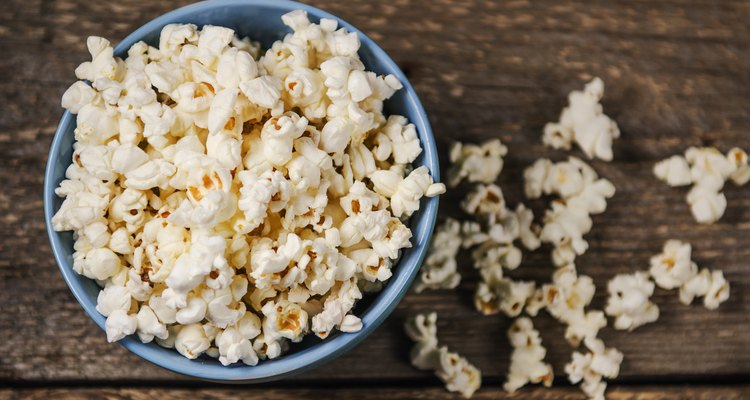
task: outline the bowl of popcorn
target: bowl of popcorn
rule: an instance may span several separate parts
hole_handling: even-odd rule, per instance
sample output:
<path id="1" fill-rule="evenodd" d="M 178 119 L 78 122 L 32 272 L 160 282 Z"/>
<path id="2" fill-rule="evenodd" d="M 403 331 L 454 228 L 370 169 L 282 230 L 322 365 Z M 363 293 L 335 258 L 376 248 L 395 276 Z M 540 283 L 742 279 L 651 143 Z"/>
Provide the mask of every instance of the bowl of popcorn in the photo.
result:
<path id="1" fill-rule="evenodd" d="M 342 354 L 363 340 L 388 316 L 406 292 L 425 255 L 437 213 L 437 196 L 446 189 L 438 180 L 438 159 L 428 120 L 416 94 L 396 64 L 377 45 L 351 25 L 321 10 L 291 1 L 207 1 L 181 8 L 154 19 L 113 47 L 105 38 L 89 37 L 86 44 L 92 58 L 75 69 L 77 80 L 60 100 L 66 111 L 53 138 L 45 178 L 45 218 L 55 258 L 70 289 L 110 342 L 118 342 L 137 355 L 173 371 L 205 379 L 256 382 L 277 379 L 313 368 Z"/>

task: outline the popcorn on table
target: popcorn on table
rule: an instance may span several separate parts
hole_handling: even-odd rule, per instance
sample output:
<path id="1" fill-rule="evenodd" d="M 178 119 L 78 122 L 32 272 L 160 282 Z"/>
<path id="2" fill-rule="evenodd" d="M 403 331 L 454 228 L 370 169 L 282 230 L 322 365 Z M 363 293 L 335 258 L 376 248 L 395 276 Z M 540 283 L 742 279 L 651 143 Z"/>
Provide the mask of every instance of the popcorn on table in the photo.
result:
<path id="1" fill-rule="evenodd" d="M 421 268 L 414 288 L 417 293 L 421 292 L 426 289 L 452 289 L 458 286 L 461 280 L 461 276 L 457 270 L 457 262 L 456 258 L 461 246 L 461 239 L 460 235 L 461 227 L 459 222 L 453 219 L 448 218 L 441 225 L 437 227 L 432 239 L 427 256 Z"/>
<path id="2" fill-rule="evenodd" d="M 241 362 L 253 366 L 261 359 L 278 357 L 289 345 L 311 332 L 324 339 L 335 330 L 354 332 L 362 329 L 362 321 L 351 313 L 364 291 L 374 291 L 391 277 L 391 267 L 404 248 L 411 247 L 411 231 L 404 223 L 420 206 L 420 199 L 444 193 L 445 185 L 433 181 L 427 168 L 410 166 L 422 151 L 415 127 L 403 116 L 383 116 L 383 102 L 403 87 L 394 76 L 380 76 L 366 70 L 357 53 L 360 46 L 358 35 L 338 28 L 332 19 L 311 24 L 304 11 L 294 11 L 281 18 L 294 31 L 262 54 L 257 43 L 236 37 L 234 31 L 225 27 L 173 24 L 163 27 L 157 48 L 140 41 L 131 47 L 125 60 L 116 57 L 108 40 L 91 36 L 86 43 L 92 59 L 75 69 L 78 79 L 62 96 L 62 106 L 77 115 L 73 160 L 55 194 L 65 199 L 52 220 L 56 231 L 75 231 L 74 271 L 97 281 L 101 288 L 96 309 L 106 317 L 107 339 L 112 342 L 135 333 L 144 342 L 154 341 L 192 359 L 205 353 L 226 365 Z M 445 252 L 430 259 L 435 271 L 427 280 L 432 285 L 458 284 L 455 262 L 457 224 L 453 221 L 437 244 Z M 474 383 L 462 381 L 471 368 L 454 370 L 454 355 L 440 353 L 442 379 L 467 394 Z M 498 154 L 506 150 L 498 143 L 458 152 L 469 161 L 461 175 L 475 179 L 475 154 Z"/>
<path id="3" fill-rule="evenodd" d="M 611 161 L 613 157 L 612 145 L 614 140 L 620 136 L 620 132 L 616 122 L 603 113 L 603 106 L 599 103 L 604 93 L 604 82 L 597 77 L 585 85 L 584 91 L 572 91 L 568 96 L 568 107 L 564 108 L 557 122 L 546 124 L 544 128 L 543 143 L 556 149 L 562 149 L 569 150 L 574 142 L 580 148 L 589 159 L 597 158 L 606 161 Z"/>
<path id="4" fill-rule="evenodd" d="M 456 142 L 451 145 L 449 159 L 452 164 L 447 173 L 447 182 L 449 187 L 455 187 L 464 179 L 470 182 L 478 182 L 488 184 L 493 183 L 497 178 L 501 172 L 504 165 L 503 157 L 507 154 L 507 147 L 503 145 L 499 139 L 492 139 L 480 145 Z"/>
<path id="5" fill-rule="evenodd" d="M 711 147 L 690 147 L 685 152 L 684 156 L 676 155 L 656 163 L 653 170 L 655 176 L 670 186 L 675 187 L 693 185 L 687 196 L 686 200 L 696 221 L 703 224 L 711 224 L 719 220 L 723 215 L 726 209 L 727 203 L 725 195 L 721 192 L 727 180 L 732 180 L 736 186 L 745 185 L 750 179 L 750 166 L 748 162 L 748 156 L 744 150 L 735 147 L 729 150 L 726 155 Z"/>
<path id="6" fill-rule="evenodd" d="M 553 245 L 552 261 L 558 267 L 573 263 L 576 257 L 584 253 L 588 248 L 588 242 L 582 237 L 592 229 L 592 221 L 590 215 L 599 214 L 606 210 L 607 200 L 615 194 L 615 187 L 609 180 L 602 178 L 585 162 L 575 157 L 569 157 L 568 161 L 563 161 L 556 163 L 544 158 L 538 160 L 524 171 L 524 189 L 527 197 L 533 200 L 547 194 L 560 198 L 552 201 L 551 208 L 547 210 L 540 236 L 541 241 Z"/>
<path id="7" fill-rule="evenodd" d="M 621 330 L 632 330 L 640 326 L 657 320 L 659 316 L 659 308 L 648 299 L 653 295 L 655 284 L 651 281 L 648 273 L 639 271 L 632 274 L 621 274 L 614 277 L 608 284 L 609 296 L 605 310 L 608 315 L 615 317 L 614 328 Z"/>
<path id="8" fill-rule="evenodd" d="M 579 346 L 582 340 L 597 337 L 599 330 L 606 326 L 607 322 L 603 312 L 599 311 L 587 311 L 586 308 L 592 301 L 596 288 L 591 277 L 578 274 L 574 265 L 570 264 L 564 267 L 557 269 L 553 275 L 551 283 L 542 286 L 541 293 L 541 302 L 548 313 L 561 322 L 567 325 L 565 336 L 566 340 L 575 347 Z M 532 315 L 534 310 L 540 306 L 532 307 Z"/>
<path id="9" fill-rule="evenodd" d="M 438 343 L 436 322 L 437 314 L 433 312 L 428 314 L 418 314 L 408 319 L 405 324 L 405 330 L 410 339 L 415 342 L 410 353 L 410 359 L 413 366 L 418 369 L 434 371 L 435 375 L 445 384 L 448 391 L 460 393 L 464 398 L 470 398 L 481 385 L 481 372 L 464 358 L 456 353 L 448 351 L 446 346 L 440 347 Z"/>
<path id="10" fill-rule="evenodd" d="M 650 273 L 658 287 L 666 289 L 679 289 L 679 297 L 681 302 L 686 305 L 691 304 L 696 297 L 703 297 L 704 306 L 708 309 L 717 309 L 721 303 L 727 300 L 730 295 L 730 284 L 725 278 L 723 272 L 718 270 L 699 269 L 697 265 L 691 258 L 692 246 L 688 243 L 673 239 L 666 242 L 661 253 L 651 257 L 650 264 L 651 264 Z"/>
<path id="11" fill-rule="evenodd" d="M 549 363 L 545 363 L 546 349 L 542 346 L 539 332 L 535 330 L 531 320 L 526 317 L 516 318 L 508 331 L 508 338 L 513 348 L 507 379 L 503 387 L 507 391 L 512 393 L 529 383 L 541 383 L 546 387 L 551 387 L 554 377 L 552 367 Z"/>
<path id="12" fill-rule="evenodd" d="M 588 350 L 586 353 L 574 352 L 571 361 L 565 365 L 565 371 L 571 383 L 576 384 L 581 382 L 580 387 L 585 394 L 592 400 L 604 400 L 607 384 L 601 380 L 604 378 L 613 379 L 619 375 L 620 365 L 623 360 L 623 354 L 615 348 L 606 348 L 604 344 L 600 339 L 592 338 L 585 338 L 584 343 Z"/>

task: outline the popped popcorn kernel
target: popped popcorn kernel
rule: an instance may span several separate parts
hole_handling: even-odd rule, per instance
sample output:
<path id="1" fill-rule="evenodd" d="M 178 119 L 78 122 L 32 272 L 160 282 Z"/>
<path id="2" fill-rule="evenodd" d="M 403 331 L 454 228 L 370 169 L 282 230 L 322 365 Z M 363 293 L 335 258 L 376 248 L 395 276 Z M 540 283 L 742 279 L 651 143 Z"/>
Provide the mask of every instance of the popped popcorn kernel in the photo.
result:
<path id="1" fill-rule="evenodd" d="M 439 347 L 436 326 L 437 314 L 433 312 L 428 314 L 418 314 L 408 319 L 405 323 L 404 328 L 407 335 L 414 343 L 410 355 L 411 362 L 414 367 L 421 370 L 432 370 L 435 374 L 445 385 L 448 391 L 460 393 L 464 398 L 471 398 L 481 385 L 481 372 L 466 359 L 454 352 L 450 352 L 446 346 Z"/>
<path id="2" fill-rule="evenodd" d="M 616 122 L 603 113 L 602 105 L 599 103 L 604 93 L 604 82 L 598 76 L 585 85 L 584 91 L 572 91 L 568 96 L 568 107 L 563 109 L 558 122 L 546 124 L 544 128 L 543 143 L 553 148 L 569 150 L 575 142 L 589 159 L 597 158 L 606 161 L 611 161 L 613 157 L 612 145 L 614 140 L 620 137 L 620 132 Z"/>
<path id="3" fill-rule="evenodd" d="M 503 387 L 506 391 L 513 393 L 522 387 L 530 383 L 534 384 L 541 383 L 546 387 L 551 387 L 554 377 L 554 373 L 550 364 L 543 361 L 546 356 L 546 350 L 543 346 L 538 331 L 534 329 L 532 322 L 529 318 L 523 317 L 516 319 L 509 329 L 507 335 L 513 349 L 509 370 L 506 381 Z"/>

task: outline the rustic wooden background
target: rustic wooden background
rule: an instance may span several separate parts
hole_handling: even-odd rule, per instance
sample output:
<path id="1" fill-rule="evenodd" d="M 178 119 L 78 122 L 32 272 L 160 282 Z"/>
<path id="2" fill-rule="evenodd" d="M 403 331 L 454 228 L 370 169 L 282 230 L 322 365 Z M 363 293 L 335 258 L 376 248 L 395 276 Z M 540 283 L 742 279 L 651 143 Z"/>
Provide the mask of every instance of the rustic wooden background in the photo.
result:
<path id="1" fill-rule="evenodd" d="M 615 162 L 593 164 L 600 173 L 613 181 L 618 189 L 605 215 L 595 217 L 590 251 L 578 260 L 579 271 L 593 276 L 600 289 L 594 305 L 603 306 L 606 281 L 615 274 L 647 268 L 649 256 L 658 252 L 665 239 L 678 238 L 694 243 L 694 257 L 701 266 L 723 269 L 732 286 L 732 297 L 717 312 L 679 304 L 676 293 L 658 290 L 654 299 L 661 309 L 660 321 L 628 334 L 605 329 L 603 339 L 626 354 L 621 374 L 609 392 L 612 398 L 750 398 L 750 270 L 750 188 L 727 187 L 728 209 L 722 221 L 712 226 L 696 226 L 684 201 L 685 190 L 668 188 L 651 177 L 652 163 L 692 145 L 710 144 L 725 150 L 735 145 L 750 149 L 750 4 L 746 1 L 682 0 L 585 2 L 523 1 L 400 0 L 388 2 L 316 0 L 314 4 L 346 19 L 376 40 L 404 69 L 427 109 L 444 158 L 450 140 L 476 141 L 498 136 L 511 148 L 501 182 L 511 203 L 521 200 L 521 170 L 540 155 L 561 159 L 566 154 L 542 148 L 539 135 L 545 122 L 556 118 L 569 92 L 597 74 L 606 81 L 605 111 L 619 123 L 623 135 L 615 144 Z M 409 294 L 390 319 L 358 348 L 316 371 L 260 387 L 229 387 L 194 381 L 149 364 L 116 345 L 107 344 L 103 332 L 86 316 L 63 282 L 52 257 L 43 222 L 42 185 L 48 147 L 60 114 L 59 97 L 74 79 L 73 68 L 86 58 L 85 37 L 99 34 L 116 42 L 146 21 L 187 1 L 169 3 L 152 1 L 5 0 L 0 15 L 0 96 L 3 100 L 0 129 L 0 398 L 248 398 L 450 398 L 434 376 L 410 368 L 407 357 L 409 345 L 400 328 L 408 313 L 438 310 L 440 339 L 483 369 L 484 385 L 477 398 L 504 398 L 501 388 L 510 353 L 505 336 L 508 320 L 501 316 L 483 317 L 474 312 L 470 303 L 477 276 L 469 264 L 461 266 L 465 278 L 457 290 Z M 524 389 L 516 398 L 582 398 L 577 389 L 569 386 L 560 371 L 572 352 L 562 338 L 563 327 L 544 314 L 535 320 L 558 376 L 555 389 Z M 547 280 L 552 268 L 544 251 L 527 257 L 515 276 Z M 443 197 L 443 215 L 456 215 L 460 190 Z"/>

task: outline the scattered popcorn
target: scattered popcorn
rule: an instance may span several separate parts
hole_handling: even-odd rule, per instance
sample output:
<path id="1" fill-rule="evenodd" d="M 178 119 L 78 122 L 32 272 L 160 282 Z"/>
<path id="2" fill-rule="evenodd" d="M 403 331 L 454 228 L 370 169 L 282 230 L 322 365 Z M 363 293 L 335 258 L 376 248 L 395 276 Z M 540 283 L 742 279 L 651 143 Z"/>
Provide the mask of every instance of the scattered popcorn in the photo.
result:
<path id="1" fill-rule="evenodd" d="M 444 382 L 448 391 L 461 393 L 463 397 L 470 398 L 481 385 L 481 372 L 464 358 L 456 353 L 449 352 L 446 346 L 438 347 L 436 322 L 437 314 L 433 312 L 429 314 L 419 314 L 407 320 L 404 327 L 407 335 L 415 343 L 410 354 L 411 362 L 414 367 L 421 370 L 432 370 L 439 379 Z"/>
<path id="2" fill-rule="evenodd" d="M 653 295 L 655 287 L 647 272 L 636 272 L 632 274 L 621 274 L 614 277 L 608 284 L 609 296 L 605 310 L 608 315 L 615 317 L 614 328 L 622 330 L 632 330 L 644 324 L 656 321 L 659 316 L 659 308 L 648 299 Z"/>
<path id="3" fill-rule="evenodd" d="M 703 297 L 705 307 L 712 310 L 718 308 L 720 304 L 728 299 L 730 294 L 730 284 L 725 278 L 722 271 L 712 271 L 705 269 L 698 270 L 697 264 L 691 260 L 692 245 L 676 240 L 668 240 L 664 245 L 662 253 L 654 256 L 650 259 L 651 267 L 650 272 L 658 286 L 665 289 L 679 289 L 679 297 L 681 302 L 686 305 L 691 304 L 696 297 Z"/>
<path id="4" fill-rule="evenodd" d="M 497 178 L 502 170 L 504 164 L 502 157 L 507 154 L 507 147 L 504 146 L 499 139 L 494 139 L 486 142 L 480 145 L 468 144 L 457 142 L 452 144 L 450 150 L 450 161 L 452 165 L 447 173 L 447 182 L 448 186 L 453 187 L 457 186 L 461 181 L 465 179 L 469 182 L 479 182 L 488 184 L 494 182 Z"/>
<path id="5" fill-rule="evenodd" d="M 616 122 L 603 113 L 602 106 L 599 102 L 604 95 L 604 82 L 597 77 L 585 85 L 584 91 L 573 91 L 568 96 L 569 107 L 564 108 L 559 118 L 559 122 L 546 124 L 544 128 L 543 143 L 553 148 L 569 150 L 574 141 L 589 159 L 596 158 L 606 161 L 611 161 L 613 157 L 612 146 L 614 140 L 620 136 L 620 132 Z"/>
<path id="6" fill-rule="evenodd" d="M 683 285 L 695 276 L 698 272 L 698 267 L 691 259 L 691 245 L 677 240 L 669 240 L 663 245 L 663 252 L 650 258 L 650 274 L 658 286 L 667 290 L 678 288 Z"/>
<path id="7" fill-rule="evenodd" d="M 427 167 L 411 167 L 422 151 L 417 129 L 404 116 L 384 116 L 382 104 L 403 86 L 394 76 L 380 76 L 366 70 L 359 57 L 359 35 L 337 28 L 335 21 L 310 22 L 305 11 L 294 11 L 281 18 L 293 31 L 261 55 L 259 46 L 225 27 L 172 24 L 163 27 L 157 48 L 140 41 L 131 47 L 125 60 L 115 57 L 109 41 L 91 36 L 86 43 L 92 59 L 75 69 L 78 79 L 62 96 L 62 106 L 77 115 L 73 160 L 55 194 L 65 199 L 51 222 L 57 231 L 74 231 L 74 270 L 102 285 L 96 308 L 106 318 L 107 339 L 114 342 L 134 333 L 144 342 L 154 341 L 192 359 L 207 354 L 222 363 L 255 365 L 262 359 L 275 358 L 310 332 L 324 339 L 334 331 L 358 332 L 364 325 L 351 311 L 364 292 L 376 291 L 387 281 L 402 250 L 412 246 L 407 220 L 420 208 L 421 199 L 444 193 L 445 185 L 434 182 Z M 455 286 L 460 278 L 455 267 L 459 227 L 454 220 L 435 241 L 443 252 L 428 259 L 433 271 L 423 273 L 426 286 Z M 435 357 L 438 373 L 451 389 L 469 395 L 478 387 L 478 372 L 452 353 L 443 353 Z M 478 151 L 466 150 L 464 157 L 505 153 L 498 141 Z M 475 157 L 462 175 L 474 177 Z"/>
<path id="8" fill-rule="evenodd" d="M 552 259 L 555 266 L 563 266 L 573 262 L 577 256 L 583 254 L 589 247 L 583 236 L 589 232 L 592 226 L 590 215 L 603 213 L 606 209 L 606 200 L 614 195 L 615 189 L 611 182 L 598 176 L 590 166 L 578 158 L 570 157 L 567 161 L 553 163 L 547 159 L 538 160 L 524 171 L 525 189 L 528 198 L 536 198 L 546 195 L 557 195 L 561 199 L 552 201 L 551 207 L 544 216 L 544 223 L 540 235 L 541 242 L 550 243 L 553 247 Z"/>
<path id="9" fill-rule="evenodd" d="M 703 297 L 704 306 L 708 309 L 717 309 L 721 303 L 727 300 L 730 294 L 730 287 L 728 282 L 724 277 L 722 271 L 711 271 L 707 269 L 702 269 L 699 273 L 685 283 L 680 289 L 679 294 L 680 300 L 683 304 L 688 305 L 697 297 Z"/>
<path id="10" fill-rule="evenodd" d="M 723 215 L 727 206 L 726 196 L 721 192 L 726 181 L 731 180 L 740 187 L 750 181 L 750 167 L 748 163 L 748 157 L 744 150 L 735 147 L 730 149 L 725 156 L 715 148 L 709 147 L 690 147 L 685 152 L 685 157 L 676 155 L 657 163 L 654 167 L 654 173 L 656 177 L 671 186 L 679 186 L 694 185 L 685 198 L 696 221 L 702 224 L 711 224 L 719 220 Z"/>
<path id="11" fill-rule="evenodd" d="M 596 337 L 600 329 L 606 326 L 606 319 L 601 311 L 592 311 L 586 312 L 585 308 L 591 303 L 596 289 L 591 278 L 584 275 L 578 276 L 574 265 L 570 264 L 557 270 L 553 275 L 552 283 L 542 286 L 542 300 L 546 309 L 553 317 L 566 324 L 567 328 L 565 336 L 570 344 L 577 347 L 583 339 Z"/>
<path id="12" fill-rule="evenodd" d="M 659 179 L 665 182 L 670 186 L 674 187 L 690 185 L 692 182 L 690 167 L 687 161 L 683 156 L 676 155 L 655 164 L 653 171 L 655 176 Z"/>
<path id="13" fill-rule="evenodd" d="M 434 234 L 425 260 L 422 266 L 415 285 L 414 290 L 419 293 L 426 289 L 453 289 L 460 283 L 461 277 L 457 270 L 457 262 L 456 257 L 460 249 L 461 244 L 460 231 L 460 225 L 458 221 L 448 218 L 442 225 L 438 226 Z"/>
<path id="14" fill-rule="evenodd" d="M 606 382 L 602 382 L 603 378 L 613 379 L 619 375 L 620 365 L 623 360 L 623 354 L 616 349 L 612 348 L 605 348 L 604 344 L 601 340 L 594 338 L 585 338 L 584 343 L 588 350 L 586 354 L 575 351 L 572 356 L 572 360 L 565 367 L 565 371 L 571 383 L 576 384 L 581 382 L 580 386 L 583 392 L 592 400 L 604 400 L 604 395 L 607 386 Z"/>
<path id="15" fill-rule="evenodd" d="M 522 317 L 515 320 L 508 331 L 508 337 L 513 349 L 507 380 L 503 387 L 507 391 L 512 393 L 529 383 L 541 383 L 546 387 L 551 387 L 554 377 L 552 366 L 544 361 L 546 354 L 546 349 L 542 346 L 539 332 L 534 329 L 532 322 L 529 318 Z"/>

